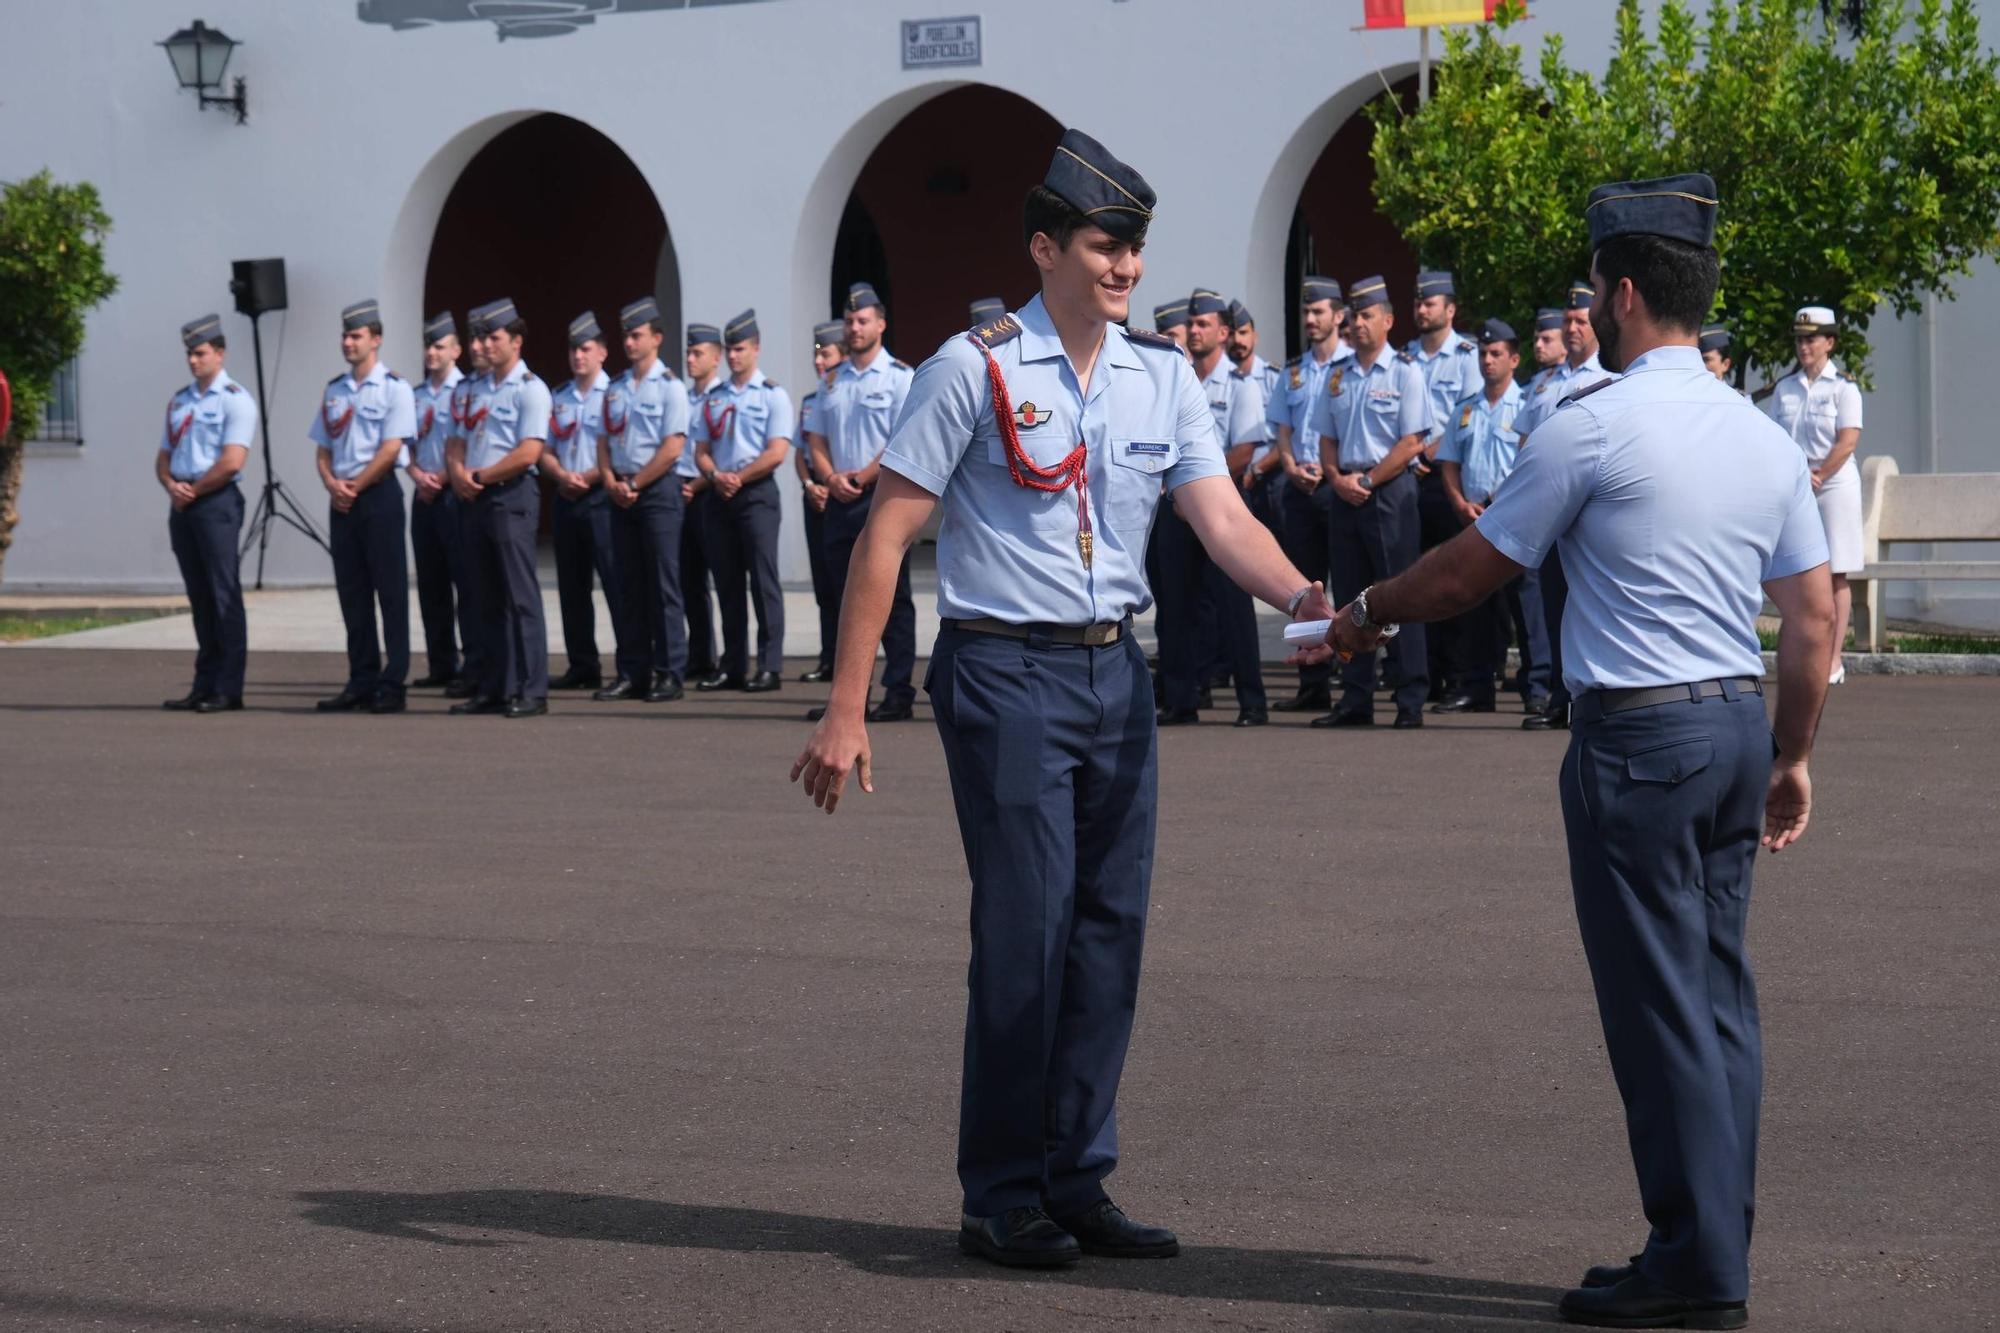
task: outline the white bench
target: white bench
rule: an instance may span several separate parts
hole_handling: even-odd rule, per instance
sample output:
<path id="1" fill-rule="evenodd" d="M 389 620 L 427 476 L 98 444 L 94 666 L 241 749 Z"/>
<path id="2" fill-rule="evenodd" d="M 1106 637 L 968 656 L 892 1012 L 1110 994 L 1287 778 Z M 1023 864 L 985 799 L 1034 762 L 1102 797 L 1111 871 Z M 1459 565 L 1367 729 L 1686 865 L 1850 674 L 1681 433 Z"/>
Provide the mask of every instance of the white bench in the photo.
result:
<path id="1" fill-rule="evenodd" d="M 2000 561 L 1958 560 L 1887 560 L 1884 554 L 1889 543 L 2000 541 L 2000 472 L 1955 474 L 1901 474 L 1893 458 L 1879 456 L 1866 459 L 1862 466 L 1864 571 L 1849 578 L 1853 593 L 1853 626 L 1859 652 L 1882 652 L 1881 595 L 1874 585 L 1887 581 L 2000 580 Z"/>

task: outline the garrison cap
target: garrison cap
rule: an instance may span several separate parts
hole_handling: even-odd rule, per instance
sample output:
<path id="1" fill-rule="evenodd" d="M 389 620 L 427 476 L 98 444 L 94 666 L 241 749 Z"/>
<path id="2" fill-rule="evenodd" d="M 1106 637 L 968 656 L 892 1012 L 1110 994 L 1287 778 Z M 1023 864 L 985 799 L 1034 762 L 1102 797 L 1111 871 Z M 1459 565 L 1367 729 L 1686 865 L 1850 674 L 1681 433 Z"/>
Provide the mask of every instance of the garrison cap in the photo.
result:
<path id="1" fill-rule="evenodd" d="M 1561 308 L 1547 307 L 1536 310 L 1535 327 L 1537 332 L 1562 329 L 1564 322 L 1564 312 Z"/>
<path id="2" fill-rule="evenodd" d="M 1478 341 L 1482 346 L 1494 342 L 1510 342 L 1518 344 L 1518 336 L 1512 326 L 1498 318 L 1489 318 L 1482 326 L 1478 335 Z"/>
<path id="3" fill-rule="evenodd" d="M 447 337 L 456 337 L 458 332 L 457 323 L 451 311 L 447 310 L 433 315 L 425 322 L 423 333 L 426 346 L 440 341 Z"/>
<path id="4" fill-rule="evenodd" d="M 843 321 L 833 320 L 819 323 L 813 327 L 812 335 L 814 348 L 830 345 L 841 345 L 844 341 L 845 326 Z"/>
<path id="5" fill-rule="evenodd" d="M 663 324 L 661 313 L 656 299 L 649 295 L 630 302 L 620 309 L 620 323 L 623 331 L 630 332 L 647 323 Z"/>
<path id="6" fill-rule="evenodd" d="M 856 312 L 871 306 L 885 310 L 886 308 L 870 282 L 857 282 L 851 284 L 845 301 L 844 310 L 849 313 Z"/>
<path id="7" fill-rule="evenodd" d="M 756 318 L 756 313 L 753 308 L 746 310 L 725 324 L 724 334 L 725 344 L 731 346 L 759 338 L 760 333 Z"/>
<path id="8" fill-rule="evenodd" d="M 1698 349 L 1704 353 L 1713 352 L 1721 354 L 1726 352 L 1730 344 L 1730 333 L 1726 326 L 1718 325 L 1707 325 L 1702 328 L 1698 337 Z"/>
<path id="9" fill-rule="evenodd" d="M 1189 303 L 1184 300 L 1157 305 L 1153 310 L 1156 331 L 1163 333 L 1172 328 L 1187 325 L 1189 318 Z"/>
<path id="10" fill-rule="evenodd" d="M 997 296 L 972 301 L 969 306 L 969 312 L 973 326 L 981 325 L 994 321 L 1008 313 L 1005 301 Z"/>
<path id="11" fill-rule="evenodd" d="M 349 305 L 341 311 L 342 331 L 350 331 L 363 328 L 372 324 L 379 324 L 381 320 L 378 301 L 371 298 Z"/>
<path id="12" fill-rule="evenodd" d="M 1043 181 L 1045 187 L 1083 214 L 1093 224 L 1119 240 L 1129 242 L 1138 239 L 1152 220 L 1156 193 L 1136 171 L 1110 154 L 1100 143 L 1078 129 L 1066 129 Z"/>
<path id="13" fill-rule="evenodd" d="M 488 318 L 497 303 L 486 302 L 468 308 L 467 327 L 468 336 L 476 339 L 484 336 L 491 331 Z"/>
<path id="14" fill-rule="evenodd" d="M 1372 275 L 1353 282 L 1348 291 L 1348 303 L 1351 309 L 1357 311 L 1377 305 L 1388 305 L 1390 301 L 1385 281 L 1380 275 Z"/>
<path id="15" fill-rule="evenodd" d="M 603 334 L 594 312 L 585 311 L 571 320 L 568 327 L 569 344 L 573 349 L 588 341 L 603 341 Z"/>
<path id="16" fill-rule="evenodd" d="M 1333 278 L 1316 275 L 1305 276 L 1302 282 L 1300 301 L 1302 306 L 1322 300 L 1329 300 L 1337 306 L 1343 302 L 1344 296 L 1341 284 Z"/>
<path id="17" fill-rule="evenodd" d="M 1254 326 L 1254 321 L 1250 313 L 1239 299 L 1231 299 L 1227 311 L 1229 323 L 1232 329 L 1238 329 Z"/>
<path id="18" fill-rule="evenodd" d="M 1796 311 L 1793 329 L 1794 337 L 1812 336 L 1817 334 L 1837 335 L 1839 331 L 1835 313 L 1831 308 L 1823 306 L 1805 306 Z"/>
<path id="19" fill-rule="evenodd" d="M 1190 317 L 1199 315 L 1216 314 L 1227 316 L 1229 309 L 1229 303 L 1212 289 L 1196 288 L 1189 299 L 1188 312 Z"/>
<path id="20" fill-rule="evenodd" d="M 689 347 L 704 344 L 721 345 L 723 340 L 720 327 L 705 323 L 689 323 L 686 330 L 686 340 Z"/>
<path id="21" fill-rule="evenodd" d="M 1591 192 L 1585 209 L 1591 248 L 1594 252 L 1606 241 L 1625 235 L 1655 235 L 1706 248 L 1713 246 L 1718 199 L 1714 179 L 1700 172 L 1660 178 L 1600 185 Z"/>
<path id="22" fill-rule="evenodd" d="M 1456 300 L 1454 275 L 1449 271 L 1421 271 L 1417 277 L 1415 291 L 1416 296 L 1419 300 L 1433 296 L 1442 296 Z"/>
<path id="23" fill-rule="evenodd" d="M 1570 285 L 1566 294 L 1565 309 L 1587 309 L 1592 303 L 1595 295 L 1594 288 L 1590 282 L 1584 279 L 1576 279 Z"/>
<path id="24" fill-rule="evenodd" d="M 504 330 L 507 325 L 520 319 L 515 303 L 509 298 L 500 298 L 487 304 L 483 312 L 485 331 L 489 333 Z"/>
<path id="25" fill-rule="evenodd" d="M 209 313 L 181 325 L 181 335 L 186 349 L 190 351 L 221 336 L 223 332 L 219 314 Z"/>

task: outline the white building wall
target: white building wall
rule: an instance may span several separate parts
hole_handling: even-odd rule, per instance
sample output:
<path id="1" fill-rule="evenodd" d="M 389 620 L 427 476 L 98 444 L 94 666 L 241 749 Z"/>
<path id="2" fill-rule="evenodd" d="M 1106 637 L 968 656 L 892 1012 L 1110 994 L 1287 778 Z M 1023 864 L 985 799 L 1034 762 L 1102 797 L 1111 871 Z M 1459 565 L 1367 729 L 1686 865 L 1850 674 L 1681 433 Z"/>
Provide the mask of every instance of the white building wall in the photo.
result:
<path id="1" fill-rule="evenodd" d="M 37 450 L 28 463 L 20 530 L 4 571 L 9 585 L 178 585 L 152 465 L 162 406 L 184 375 L 175 331 L 192 314 L 222 309 L 234 375 L 253 386 L 249 320 L 230 311 L 228 265 L 233 258 L 285 257 L 291 310 L 264 320 L 276 467 L 310 513 L 324 510 L 304 433 L 325 379 L 337 371 L 337 309 L 362 295 L 382 299 L 391 367 L 418 374 L 423 266 L 444 198 L 469 158 L 510 123 L 546 110 L 589 122 L 623 148 L 656 192 L 680 261 L 684 311 L 713 320 L 756 305 L 772 375 L 793 386 L 810 379 L 805 332 L 824 314 L 834 232 L 853 182 L 876 144 L 912 107 L 965 80 L 996 84 L 1093 133 L 1147 175 L 1161 197 L 1138 307 L 1197 282 L 1219 282 L 1261 312 L 1278 309 L 1286 232 L 1301 184 L 1333 131 L 1372 93 L 1414 67 L 1415 33 L 1355 33 L 1360 0 L 1257 0 L 1224 7 L 1202 0 L 782 0 L 665 12 L 610 14 L 566 37 L 498 42 L 488 22 L 459 22 L 401 34 L 359 20 L 349 4 L 210 0 L 200 16 L 243 42 L 228 72 L 249 79 L 251 124 L 241 128 L 177 90 L 157 42 L 186 19 L 147 0 L 67 0 L 12 12 L 0 54 L 0 180 L 50 167 L 61 179 L 95 181 L 116 224 L 108 248 L 122 290 L 92 317 L 81 370 L 86 447 Z M 2000 330 L 2000 274 L 1987 265 L 1938 316 L 1935 465 L 1959 470 L 2000 468 L 2000 444 L 1978 413 L 1973 361 Z M 1877 327 L 1883 353 L 1863 451 L 1893 451 L 1906 468 L 1923 460 L 1922 329 Z M 900 69 L 899 20 L 976 12 L 983 16 L 983 65 L 921 74 Z M 1559 29 L 1574 60 L 1600 65 L 1609 49 L 1612 6 L 1603 0 L 1541 0 L 1520 40 Z M 271 543 L 270 582 L 329 582 L 326 558 L 292 533 Z M 523 163 L 521 189 L 495 209 L 559 207 L 545 163 Z M 785 525 L 787 577 L 805 576 L 796 520 Z M 968 137 L 1005 136 L 1007 124 L 967 124 Z M 912 361 L 933 349 L 898 347 Z"/>

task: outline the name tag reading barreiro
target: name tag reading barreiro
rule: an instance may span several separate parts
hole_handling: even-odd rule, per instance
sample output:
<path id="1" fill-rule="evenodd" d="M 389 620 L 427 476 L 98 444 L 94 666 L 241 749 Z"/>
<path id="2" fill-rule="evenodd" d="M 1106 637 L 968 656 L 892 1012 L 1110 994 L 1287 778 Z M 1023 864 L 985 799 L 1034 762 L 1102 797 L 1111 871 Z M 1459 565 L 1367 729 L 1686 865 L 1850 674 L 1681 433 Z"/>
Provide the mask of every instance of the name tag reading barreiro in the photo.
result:
<path id="1" fill-rule="evenodd" d="M 1127 454 L 1165 456 L 1171 451 L 1172 445 L 1170 441 L 1152 441 L 1134 440 L 1127 443 Z"/>

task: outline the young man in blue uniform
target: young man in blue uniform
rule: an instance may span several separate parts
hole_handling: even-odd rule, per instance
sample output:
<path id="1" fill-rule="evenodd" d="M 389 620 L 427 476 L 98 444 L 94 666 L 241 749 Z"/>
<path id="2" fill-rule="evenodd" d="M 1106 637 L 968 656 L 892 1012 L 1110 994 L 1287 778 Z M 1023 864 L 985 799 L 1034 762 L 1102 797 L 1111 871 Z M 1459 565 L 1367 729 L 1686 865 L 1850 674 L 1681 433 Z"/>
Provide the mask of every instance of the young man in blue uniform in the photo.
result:
<path id="1" fill-rule="evenodd" d="M 815 478 L 811 464 L 811 448 L 792 450 L 794 468 L 801 486 L 803 529 L 820 629 L 820 646 L 815 666 L 800 676 L 802 683 L 831 682 L 840 597 L 832 579 L 824 538 L 824 515 L 829 499 L 829 488 Z M 819 395 L 835 385 L 837 371 L 845 359 L 845 321 L 824 321 L 813 328 L 813 357 L 816 380 L 815 388 L 801 399 L 799 407 L 800 429 L 809 442 L 815 431 L 824 432 L 818 420 Z"/>
<path id="2" fill-rule="evenodd" d="M 419 609 L 425 636 L 428 672 L 411 683 L 416 688 L 448 688 L 459 674 L 459 649 L 455 572 L 461 560 L 461 545 L 444 462 L 447 444 L 453 433 L 453 402 L 463 375 L 456 364 L 460 349 L 455 317 L 447 310 L 431 316 L 424 327 L 424 378 L 412 386 L 416 425 L 407 473 L 411 481 L 410 530 Z"/>
<path id="3" fill-rule="evenodd" d="M 549 445 L 539 465 L 555 485 L 552 531 L 560 607 L 568 665 L 563 675 L 550 683 L 551 690 L 599 689 L 604 684 L 592 592 L 593 576 L 601 584 L 616 640 L 621 646 L 630 635 L 615 557 L 608 492 L 604 487 L 599 455 L 604 429 L 604 404 L 610 381 L 603 368 L 608 352 L 596 314 L 587 310 L 573 319 L 568 328 L 570 379 L 553 391 Z"/>
<path id="4" fill-rule="evenodd" d="M 1341 651 L 1366 651 L 1384 623 L 1432 620 L 1474 604 L 1561 542 L 1571 580 L 1563 661 L 1576 702 L 1561 788 L 1575 905 L 1651 1234 L 1629 1263 L 1594 1267 L 1558 1307 L 1569 1321 L 1608 1327 L 1738 1328 L 1745 1325 L 1761 1081 L 1761 1036 L 1744 932 L 1759 842 L 1777 852 L 1804 834 L 1812 802 L 1808 762 L 1824 697 L 1834 608 L 1826 545 L 1803 460 L 1786 435 L 1704 369 L 1695 341 L 1718 284 L 1714 184 L 1705 174 L 1599 186 L 1586 207 L 1593 253 L 1591 316 L 1611 379 L 1571 393 L 1535 427 L 1507 483 L 1471 528 L 1405 575 L 1368 588 L 1335 619 Z M 1756 620 L 1767 596 L 1783 611 L 1775 729 L 1766 712 Z"/>
<path id="5" fill-rule="evenodd" d="M 192 380 L 170 398 L 155 462 L 156 477 L 170 498 L 169 534 L 189 600 L 198 645 L 193 682 L 188 695 L 162 703 L 167 710 L 209 713 L 241 709 L 247 654 L 247 626 L 239 574 L 238 546 L 245 504 L 236 479 L 246 463 L 259 422 L 257 404 L 225 371 L 226 345 L 219 315 L 207 314 L 182 326 L 181 335 Z"/>
<path id="6" fill-rule="evenodd" d="M 458 676 L 442 691 L 447 699 L 462 700 L 475 697 L 485 676 L 485 646 L 490 634 L 480 615 L 476 570 L 479 552 L 474 506 L 461 497 L 450 463 L 455 451 L 462 460 L 471 435 L 483 421 L 491 388 L 486 337 L 488 330 L 486 318 L 494 306 L 489 303 L 468 309 L 465 348 L 469 371 L 452 391 L 450 432 L 446 441 L 445 464 L 447 523 L 457 541 L 456 559 L 452 568 L 462 659 Z"/>
<path id="7" fill-rule="evenodd" d="M 342 354 L 351 369 L 329 381 L 308 436 L 316 446 L 317 471 L 329 495 L 329 536 L 335 579 L 346 635 L 348 677 L 340 693 L 317 703 L 318 712 L 404 712 L 409 653 L 408 574 L 405 556 L 405 504 L 397 470 L 408 461 L 408 442 L 416 433 L 414 398 L 410 385 L 379 362 L 382 329 L 377 302 L 368 299 L 342 310 Z M 380 638 L 377 632 L 376 607 L 381 611 Z"/>
<path id="8" fill-rule="evenodd" d="M 711 574 L 708 563 L 707 525 L 711 507 L 708 482 L 697 467 L 695 450 L 690 442 L 684 446 L 673 474 L 680 480 L 684 507 L 680 564 L 680 574 L 687 631 L 687 677 L 701 679 L 714 675 L 717 665 L 718 644 Z M 686 327 L 685 391 L 691 411 L 720 379 L 723 362 L 722 330 L 718 324 L 690 323 Z"/>
<path id="9" fill-rule="evenodd" d="M 1416 281 L 1413 315 L 1418 335 L 1404 347 L 1423 373 L 1430 396 L 1432 431 L 1417 460 L 1420 550 L 1427 550 L 1454 537 L 1461 527 L 1445 493 L 1435 460 L 1454 409 L 1461 400 L 1477 391 L 1481 381 L 1476 342 L 1455 329 L 1457 307 L 1454 275 L 1447 270 L 1420 271 Z M 1427 627 L 1426 638 L 1431 701 L 1440 701 L 1454 690 L 1463 667 L 1459 641 L 1461 626 L 1454 620 Z"/>
<path id="10" fill-rule="evenodd" d="M 876 643 L 905 553 L 941 503 L 938 545 L 941 630 L 926 683 L 943 742 L 972 886 L 972 950 L 957 1165 L 964 1195 L 960 1248 L 1004 1265 L 1045 1266 L 1074 1262 L 1081 1253 L 1150 1258 L 1178 1252 L 1172 1231 L 1131 1221 L 1107 1196 L 1102 1182 L 1118 1162 L 1114 1104 L 1134 1011 L 1156 820 L 1156 737 L 1150 683 L 1131 619 L 1151 602 L 1141 566 L 1164 482 L 1196 534 L 1233 578 L 1265 600 L 1306 618 L 1329 614 L 1323 594 L 1290 565 L 1229 480 L 1209 405 L 1183 352 L 1166 338 L 1123 330 L 1155 195 L 1140 176 L 1086 135 L 1070 129 L 1025 209 L 1024 232 L 1043 290 L 1016 314 L 950 340 L 918 372 L 886 454 L 876 504 L 854 554 L 830 708 L 791 771 L 817 805 L 835 810 L 850 771 L 873 790 L 864 712 Z"/>
<path id="11" fill-rule="evenodd" d="M 1230 333 L 1227 351 L 1235 373 L 1255 386 L 1263 419 L 1263 433 L 1240 477 L 1247 505 L 1283 543 L 1281 488 L 1285 481 L 1276 445 L 1277 429 L 1268 416 L 1270 402 L 1282 383 L 1281 370 L 1258 355 L 1258 334 L 1251 314 L 1239 300 L 1230 301 Z"/>
<path id="12" fill-rule="evenodd" d="M 1311 579 L 1329 580 L 1332 492 L 1323 475 L 1313 408 L 1326 394 L 1335 366 L 1352 359 L 1353 350 L 1342 336 L 1345 297 L 1340 283 L 1328 276 L 1308 275 L 1301 286 L 1301 325 L 1309 349 L 1285 365 L 1277 388 L 1267 401 L 1267 419 L 1273 430 L 1283 483 L 1280 495 L 1281 525 L 1290 557 Z M 1280 712 L 1314 711 L 1331 708 L 1331 667 L 1325 662 L 1302 664 L 1298 691 L 1292 699 L 1279 701 L 1271 707 Z"/>

